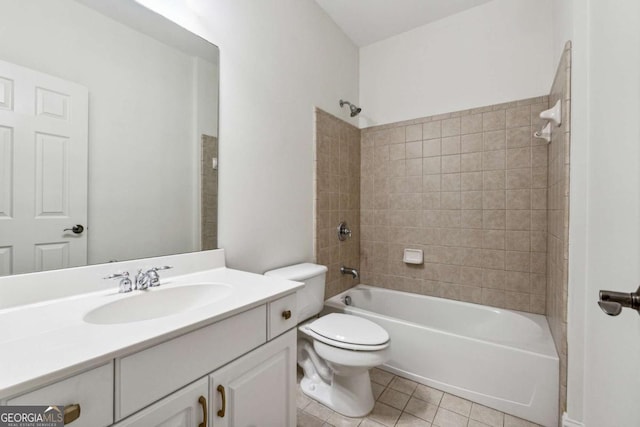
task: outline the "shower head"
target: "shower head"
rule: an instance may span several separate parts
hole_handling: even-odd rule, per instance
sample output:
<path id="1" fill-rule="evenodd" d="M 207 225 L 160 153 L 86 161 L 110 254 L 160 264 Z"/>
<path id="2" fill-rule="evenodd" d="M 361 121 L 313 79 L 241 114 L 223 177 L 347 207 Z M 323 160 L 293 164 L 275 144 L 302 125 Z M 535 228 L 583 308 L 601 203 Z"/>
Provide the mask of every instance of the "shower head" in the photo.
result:
<path id="1" fill-rule="evenodd" d="M 346 101 L 340 100 L 339 103 L 342 108 L 345 104 L 349 105 L 350 111 L 350 116 L 353 117 L 357 116 L 362 110 L 362 109 L 353 104 L 348 101 Z"/>

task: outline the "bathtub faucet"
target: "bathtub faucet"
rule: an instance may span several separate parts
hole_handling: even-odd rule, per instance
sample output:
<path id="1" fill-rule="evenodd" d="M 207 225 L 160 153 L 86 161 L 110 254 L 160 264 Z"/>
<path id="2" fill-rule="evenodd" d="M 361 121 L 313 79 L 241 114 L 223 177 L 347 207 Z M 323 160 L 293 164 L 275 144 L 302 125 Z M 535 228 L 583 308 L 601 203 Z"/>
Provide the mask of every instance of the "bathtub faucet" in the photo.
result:
<path id="1" fill-rule="evenodd" d="M 359 276 L 358 270 L 354 268 L 350 268 L 348 267 L 342 266 L 340 270 L 340 271 L 343 275 L 348 274 L 352 275 L 353 279 L 357 279 Z"/>

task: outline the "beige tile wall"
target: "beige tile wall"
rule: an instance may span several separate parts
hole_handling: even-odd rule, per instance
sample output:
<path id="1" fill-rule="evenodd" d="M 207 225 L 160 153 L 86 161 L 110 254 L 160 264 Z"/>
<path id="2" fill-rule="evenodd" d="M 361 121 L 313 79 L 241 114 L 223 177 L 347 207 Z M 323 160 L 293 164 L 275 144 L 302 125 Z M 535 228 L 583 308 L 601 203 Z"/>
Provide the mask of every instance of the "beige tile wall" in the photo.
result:
<path id="1" fill-rule="evenodd" d="M 561 58 L 551 92 L 549 105 L 553 106 L 559 99 L 562 103 L 562 123 L 560 127 L 552 126 L 552 140 L 548 147 L 549 164 L 548 193 L 547 278 L 547 291 L 546 312 L 551 330 L 560 358 L 561 369 L 560 382 L 560 414 L 566 409 L 567 354 L 567 310 L 568 264 L 569 180 L 570 127 L 571 46 L 568 42 Z"/>
<path id="2" fill-rule="evenodd" d="M 213 249 L 217 249 L 217 232 L 218 202 L 218 171 L 212 168 L 212 159 L 218 157 L 218 138 L 203 134 L 201 143 L 201 230 L 201 245 L 203 250 Z"/>
<path id="3" fill-rule="evenodd" d="M 360 214 L 360 130 L 353 126 L 321 110 L 316 108 L 316 195 L 315 238 L 316 262 L 329 267 L 325 297 L 328 298 L 359 283 L 359 279 L 354 279 L 350 276 L 342 276 L 339 271 L 341 266 L 359 268 Z M 337 228 L 341 221 L 346 221 L 352 232 L 352 237 L 345 241 L 338 241 Z"/>
<path id="4" fill-rule="evenodd" d="M 548 98 L 544 96 L 497 105 L 364 129 L 361 134 L 361 239 L 360 264 L 363 283 L 424 294 L 538 313 L 545 313 L 547 229 L 547 145 L 532 137 L 532 129 L 540 127 L 539 112 L 547 108 Z M 406 265 L 402 260 L 404 247 L 424 250 L 424 265 Z"/>

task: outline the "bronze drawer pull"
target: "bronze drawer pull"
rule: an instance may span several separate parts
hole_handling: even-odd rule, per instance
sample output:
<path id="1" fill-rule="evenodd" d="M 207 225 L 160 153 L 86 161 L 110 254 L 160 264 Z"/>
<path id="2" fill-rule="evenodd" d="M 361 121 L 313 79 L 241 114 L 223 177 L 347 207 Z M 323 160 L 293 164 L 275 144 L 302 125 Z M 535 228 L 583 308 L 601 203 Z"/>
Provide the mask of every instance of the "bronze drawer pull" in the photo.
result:
<path id="1" fill-rule="evenodd" d="M 217 387 L 217 391 L 221 394 L 222 402 L 222 408 L 219 410 L 217 412 L 218 417 L 222 417 L 222 419 L 225 415 L 226 407 L 226 401 L 225 390 L 223 386 L 222 385 L 218 385 Z"/>
<path id="2" fill-rule="evenodd" d="M 290 319 L 291 317 L 291 311 L 289 310 L 287 310 L 282 312 L 282 317 L 286 320 Z"/>
<path id="3" fill-rule="evenodd" d="M 74 404 L 70 405 L 65 405 L 63 413 L 64 426 L 71 423 L 80 417 L 81 411 L 80 404 Z"/>
<path id="4" fill-rule="evenodd" d="M 202 407 L 203 413 L 203 422 L 199 424 L 199 427 L 207 427 L 208 415 L 207 405 L 207 401 L 205 397 L 204 396 L 200 396 L 198 400 L 198 401 Z"/>

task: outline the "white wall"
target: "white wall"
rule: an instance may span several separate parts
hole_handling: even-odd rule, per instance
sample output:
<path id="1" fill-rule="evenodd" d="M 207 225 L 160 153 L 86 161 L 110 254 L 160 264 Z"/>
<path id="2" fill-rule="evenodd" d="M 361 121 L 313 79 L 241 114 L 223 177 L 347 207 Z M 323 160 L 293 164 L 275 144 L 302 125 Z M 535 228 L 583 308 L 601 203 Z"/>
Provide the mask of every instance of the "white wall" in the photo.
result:
<path id="1" fill-rule="evenodd" d="M 349 115 L 337 105 L 340 98 L 356 101 L 358 97 L 358 50 L 312 0 L 221 0 L 213 2 L 205 0 L 143 0 L 144 4 L 220 46 L 220 92 L 219 245 L 225 248 L 229 266 L 256 272 L 291 263 L 313 260 L 313 129 L 314 105 L 347 120 Z"/>
<path id="2" fill-rule="evenodd" d="M 558 64 L 563 51 L 564 46 L 567 41 L 574 39 L 574 26 L 573 17 L 575 13 L 574 8 L 579 7 L 579 3 L 574 6 L 575 0 L 555 0 L 551 2 L 552 41 L 553 64 L 555 68 Z M 578 0 L 582 3 L 584 1 Z"/>
<path id="3" fill-rule="evenodd" d="M 83 85 L 89 89 L 89 145 L 88 260 L 90 264 L 116 259 L 121 260 L 193 251 L 199 243 L 193 230 L 199 225 L 196 214 L 199 210 L 195 192 L 185 191 L 193 186 L 199 158 L 194 112 L 197 108 L 194 93 L 195 62 L 192 57 L 141 34 L 71 0 L 27 0 L 19 2 L 2 0 L 3 23 L 0 29 L 0 58 Z M 216 82 L 208 92 L 218 91 Z M 209 106 L 207 110 L 215 112 L 215 107 Z"/>
<path id="4" fill-rule="evenodd" d="M 363 109 L 360 125 L 365 127 L 548 94 L 556 67 L 550 54 L 552 41 L 551 0 L 495 0 L 466 11 L 362 48 L 360 54 L 360 105 Z"/>

